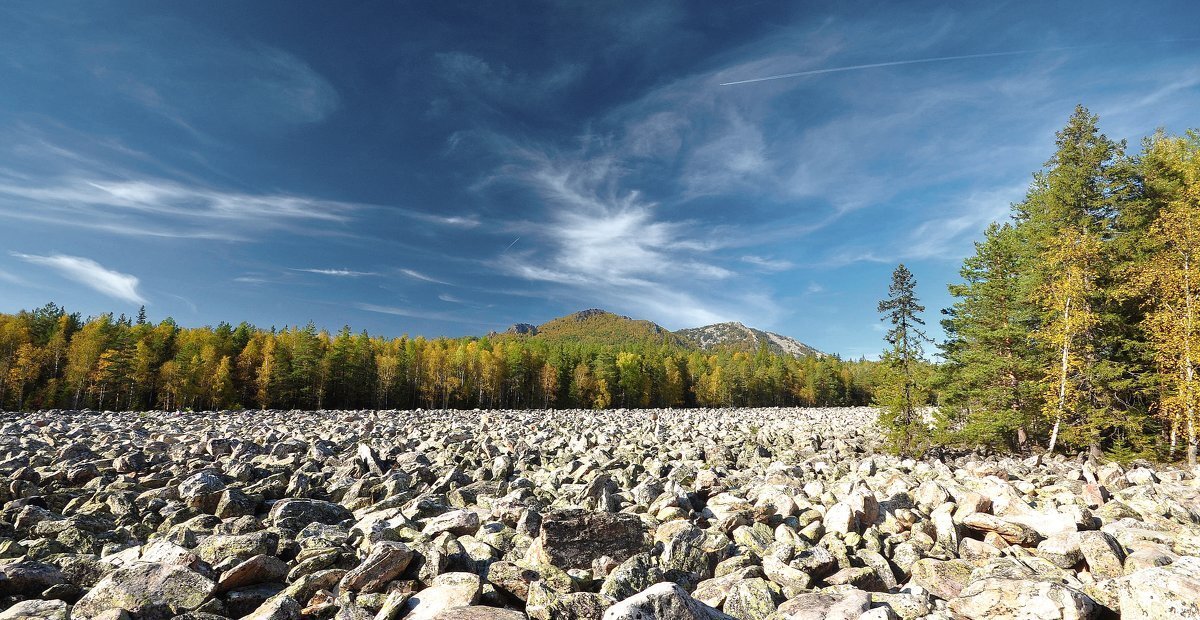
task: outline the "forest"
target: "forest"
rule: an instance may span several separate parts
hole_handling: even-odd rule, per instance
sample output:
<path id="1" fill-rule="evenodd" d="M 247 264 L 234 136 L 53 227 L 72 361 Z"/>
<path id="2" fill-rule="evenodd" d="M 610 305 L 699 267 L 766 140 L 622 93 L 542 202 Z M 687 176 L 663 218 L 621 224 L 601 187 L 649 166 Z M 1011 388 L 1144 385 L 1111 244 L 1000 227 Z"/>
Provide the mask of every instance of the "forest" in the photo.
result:
<path id="1" fill-rule="evenodd" d="M 1196 312 L 1200 307 L 1200 133 L 1172 136 L 1160 131 L 1145 140 L 1140 153 L 1129 155 L 1126 143 L 1111 140 L 1099 131 L 1098 118 L 1080 105 L 1056 138 L 1056 152 L 1035 175 L 1023 200 L 1013 205 L 1010 220 L 990 225 L 960 269 L 961 281 L 948 286 L 955 302 L 941 313 L 946 340 L 938 344 L 937 366 L 926 364 L 922 311 L 915 294 L 915 278 L 902 264 L 895 272 L 890 293 L 878 308 L 891 323 L 878 395 L 897 445 L 915 453 L 933 444 L 989 447 L 1025 451 L 1033 446 L 1123 457 L 1177 458 L 1185 444 L 1189 462 L 1196 462 L 1197 355 L 1200 351 Z M 921 406 L 938 404 L 933 421 L 921 414 Z"/>
<path id="2" fill-rule="evenodd" d="M 262 329 L 247 324 L 184 328 L 168 318 L 154 325 L 146 320 L 143 308 L 135 318 L 105 314 L 85 320 L 52 303 L 36 310 L 0 315 L 0 406 L 24 410 L 47 408 L 92 408 L 113 410 L 263 408 L 303 409 L 418 408 L 569 408 L 755 406 L 825 406 L 870 404 L 873 362 L 845 362 L 834 356 L 787 357 L 765 351 L 691 351 L 673 337 L 626 338 L 607 343 L 593 339 L 532 337 L 498 334 L 480 338 L 385 338 L 344 328 L 334 334 L 312 326 Z"/>

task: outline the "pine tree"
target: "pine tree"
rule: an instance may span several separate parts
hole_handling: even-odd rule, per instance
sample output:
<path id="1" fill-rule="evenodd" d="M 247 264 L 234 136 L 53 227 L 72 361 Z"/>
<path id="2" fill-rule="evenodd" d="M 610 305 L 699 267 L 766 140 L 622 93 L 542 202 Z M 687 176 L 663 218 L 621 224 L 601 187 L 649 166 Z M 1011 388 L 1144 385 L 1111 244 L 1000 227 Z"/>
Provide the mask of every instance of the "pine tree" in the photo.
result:
<path id="1" fill-rule="evenodd" d="M 944 311 L 948 317 L 941 322 L 948 338 L 941 346 L 945 361 L 940 368 L 941 419 L 952 439 L 964 443 L 1025 449 L 1039 400 L 1037 392 L 1038 370 L 1030 336 L 1035 309 L 1024 289 L 1021 277 L 1022 255 L 1015 229 L 1010 224 L 992 224 L 986 232 L 984 241 L 976 243 L 976 255 L 967 258 L 960 272 L 963 282 L 949 286 L 949 291 L 957 300 L 953 307 Z"/>
<path id="2" fill-rule="evenodd" d="M 914 452 L 918 448 L 914 441 L 928 434 L 921 430 L 925 423 L 918 414 L 918 408 L 928 404 L 927 383 L 923 344 L 932 341 L 921 328 L 925 323 L 919 315 L 926 309 L 919 303 L 915 293 L 916 283 L 912 273 L 901 263 L 893 272 L 888 297 L 878 303 L 878 311 L 884 315 L 881 320 L 891 321 L 891 327 L 884 337 L 890 348 L 883 353 L 883 362 L 889 371 L 876 402 L 885 409 L 880 421 L 887 427 L 895 446 L 902 452 Z"/>

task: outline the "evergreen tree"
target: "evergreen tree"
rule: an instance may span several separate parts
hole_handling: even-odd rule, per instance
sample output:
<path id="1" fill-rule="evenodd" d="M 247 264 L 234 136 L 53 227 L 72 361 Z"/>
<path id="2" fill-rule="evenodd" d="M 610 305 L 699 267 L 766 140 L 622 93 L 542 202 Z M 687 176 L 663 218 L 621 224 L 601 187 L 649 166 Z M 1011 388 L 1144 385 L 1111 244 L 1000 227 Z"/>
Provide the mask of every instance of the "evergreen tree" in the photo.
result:
<path id="1" fill-rule="evenodd" d="M 944 359 L 940 375 L 942 420 L 953 441 L 1025 449 L 1039 400 L 1037 392 L 1038 370 L 1030 333 L 1036 311 L 1023 287 L 1021 275 L 1022 255 L 1015 229 L 1010 224 L 993 224 L 986 231 L 984 241 L 975 244 L 976 253 L 965 261 L 960 273 L 963 283 L 949 285 L 949 291 L 957 300 L 942 323 L 948 339 L 941 346 Z"/>
<path id="2" fill-rule="evenodd" d="M 878 404 L 885 409 L 880 420 L 888 430 L 896 447 L 903 452 L 913 452 L 917 450 L 916 440 L 925 438 L 924 423 L 917 410 L 928 402 L 923 344 L 931 341 L 922 329 L 925 321 L 919 316 L 925 309 L 918 301 L 915 292 L 916 281 L 910 271 L 901 263 L 893 272 L 888 297 L 878 303 L 878 311 L 884 315 L 881 320 L 890 321 L 891 327 L 884 337 L 890 348 L 883 353 L 883 364 L 889 371 L 877 397 Z"/>

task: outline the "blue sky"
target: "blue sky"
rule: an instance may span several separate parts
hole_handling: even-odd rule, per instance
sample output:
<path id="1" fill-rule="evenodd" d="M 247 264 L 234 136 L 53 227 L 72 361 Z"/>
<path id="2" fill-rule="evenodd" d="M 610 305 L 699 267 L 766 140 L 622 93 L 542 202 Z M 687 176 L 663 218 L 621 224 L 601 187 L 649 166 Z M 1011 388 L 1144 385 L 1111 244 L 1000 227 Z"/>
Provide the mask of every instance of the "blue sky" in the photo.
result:
<path id="1" fill-rule="evenodd" d="M 987 3 L 725 2 L 598 3 L 505 2 L 4 3 L 0 16 L 0 312 L 57 302 L 84 314 L 146 311 L 188 325 L 245 320 L 263 326 L 307 323 L 335 329 L 344 324 L 382 334 L 466 335 L 597 307 L 679 328 L 735 319 L 848 356 L 874 355 L 883 347 L 876 306 L 898 261 L 914 270 L 931 327 L 950 300 L 944 290 L 988 222 L 1003 217 L 1053 150 L 1053 136 L 1078 102 L 1100 115 L 1103 131 L 1134 144 L 1160 126 L 1176 133 L 1200 125 L 1200 6 L 1192 2 Z"/>

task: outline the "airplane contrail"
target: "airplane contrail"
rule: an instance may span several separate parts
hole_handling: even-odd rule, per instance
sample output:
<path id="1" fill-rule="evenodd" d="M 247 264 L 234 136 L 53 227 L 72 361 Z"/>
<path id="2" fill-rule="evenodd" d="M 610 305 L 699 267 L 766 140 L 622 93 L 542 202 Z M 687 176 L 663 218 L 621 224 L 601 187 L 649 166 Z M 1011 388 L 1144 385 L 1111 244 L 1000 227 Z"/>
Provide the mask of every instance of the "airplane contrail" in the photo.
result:
<path id="1" fill-rule="evenodd" d="M 1080 46 L 1034 50 L 1022 50 L 951 56 L 884 62 L 804 71 L 721 83 L 721 86 L 736 85 L 797 77 L 874 68 L 948 61 L 1035 54 L 1045 52 L 1078 49 L 1096 46 Z"/>
<path id="2" fill-rule="evenodd" d="M 513 247 L 517 241 L 519 241 L 520 237 L 519 236 L 511 242 L 502 252 L 502 254 L 506 252 Z"/>

